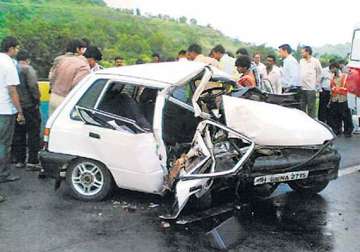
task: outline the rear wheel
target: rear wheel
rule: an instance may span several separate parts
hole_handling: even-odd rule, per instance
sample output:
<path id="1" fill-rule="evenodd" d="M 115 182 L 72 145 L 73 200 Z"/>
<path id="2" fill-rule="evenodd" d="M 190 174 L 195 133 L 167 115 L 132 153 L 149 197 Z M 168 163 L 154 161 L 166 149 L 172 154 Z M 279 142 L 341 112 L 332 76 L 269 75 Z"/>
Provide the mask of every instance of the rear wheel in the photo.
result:
<path id="1" fill-rule="evenodd" d="M 70 188 L 70 193 L 76 198 L 80 200 L 87 201 L 99 201 L 105 199 L 109 194 L 113 188 L 113 180 L 112 176 L 109 171 L 104 165 L 99 162 L 93 160 L 85 159 L 79 159 L 70 165 L 67 171 L 66 181 Z"/>
<path id="2" fill-rule="evenodd" d="M 316 194 L 320 192 L 325 189 L 328 184 L 329 184 L 329 180 L 320 181 L 305 179 L 303 180 L 297 180 L 289 182 L 288 181 L 288 186 L 289 184 L 290 188 L 297 192 L 303 193 Z"/>

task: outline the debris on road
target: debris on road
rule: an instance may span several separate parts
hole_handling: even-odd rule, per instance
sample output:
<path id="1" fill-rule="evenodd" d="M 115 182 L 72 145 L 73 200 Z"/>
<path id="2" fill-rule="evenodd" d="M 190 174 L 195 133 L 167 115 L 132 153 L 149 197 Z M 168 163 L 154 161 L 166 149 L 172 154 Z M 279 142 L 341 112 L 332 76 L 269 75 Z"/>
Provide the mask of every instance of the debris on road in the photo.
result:
<path id="1" fill-rule="evenodd" d="M 138 208 L 134 205 L 125 205 L 121 207 L 123 208 L 122 209 L 130 213 L 132 213 L 136 211 L 137 209 Z"/>
<path id="2" fill-rule="evenodd" d="M 163 221 L 160 223 L 160 227 L 164 229 L 169 228 L 170 228 L 170 223 Z"/>
<path id="3" fill-rule="evenodd" d="M 156 208 L 160 206 L 159 204 L 153 203 L 151 202 L 148 207 L 151 208 Z"/>

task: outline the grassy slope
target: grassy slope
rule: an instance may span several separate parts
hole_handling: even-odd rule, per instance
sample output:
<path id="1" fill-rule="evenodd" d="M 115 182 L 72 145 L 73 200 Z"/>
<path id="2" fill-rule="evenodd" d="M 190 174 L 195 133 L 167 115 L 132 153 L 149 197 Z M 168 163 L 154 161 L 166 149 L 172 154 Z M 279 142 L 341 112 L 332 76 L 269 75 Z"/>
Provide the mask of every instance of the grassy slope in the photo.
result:
<path id="1" fill-rule="evenodd" d="M 16 0 L 0 1 L 0 38 L 10 34 L 19 38 L 24 48 L 31 51 L 33 62 L 39 70 L 41 76 L 45 76 L 51 62 L 55 56 L 62 53 L 66 41 L 71 38 L 87 38 L 102 49 L 104 54 L 104 65 L 109 64 L 115 55 L 122 55 L 128 63 L 133 63 L 139 58 L 150 61 L 151 52 L 159 52 L 164 58 L 175 57 L 179 49 L 186 49 L 189 44 L 196 42 L 202 45 L 206 54 L 215 44 L 223 44 L 227 50 L 234 52 L 240 47 L 244 46 L 251 48 L 251 44 L 246 44 L 225 36 L 221 33 L 209 27 L 181 23 L 176 20 L 153 17 L 136 16 L 124 10 L 116 10 L 104 5 L 101 0 L 26 0 L 22 1 Z M 255 50 L 271 50 L 268 48 L 260 47 Z"/>

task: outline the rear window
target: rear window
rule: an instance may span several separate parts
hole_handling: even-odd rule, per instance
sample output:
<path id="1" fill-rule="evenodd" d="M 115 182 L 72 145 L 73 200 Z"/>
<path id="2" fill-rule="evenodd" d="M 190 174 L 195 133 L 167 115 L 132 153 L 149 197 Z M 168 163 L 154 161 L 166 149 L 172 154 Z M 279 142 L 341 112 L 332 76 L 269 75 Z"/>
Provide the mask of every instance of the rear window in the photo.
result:
<path id="1" fill-rule="evenodd" d="M 79 106 L 90 109 L 94 108 L 99 98 L 101 93 L 105 86 L 108 81 L 108 79 L 98 79 L 91 85 L 89 89 L 85 92 L 76 105 Z M 74 120 L 81 120 L 75 108 L 75 106 L 71 113 L 70 117 Z"/>
<path id="2" fill-rule="evenodd" d="M 98 99 L 108 80 L 106 79 L 98 79 L 92 84 L 90 88 L 86 91 L 77 104 L 79 106 L 87 108 L 94 108 Z"/>

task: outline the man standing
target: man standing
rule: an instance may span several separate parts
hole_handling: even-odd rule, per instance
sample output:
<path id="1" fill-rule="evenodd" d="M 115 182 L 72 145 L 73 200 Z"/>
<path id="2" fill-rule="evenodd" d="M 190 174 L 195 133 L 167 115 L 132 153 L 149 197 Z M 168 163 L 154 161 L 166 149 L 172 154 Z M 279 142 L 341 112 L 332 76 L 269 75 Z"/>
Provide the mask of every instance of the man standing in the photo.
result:
<path id="1" fill-rule="evenodd" d="M 99 70 L 103 69 L 103 67 L 97 63 L 102 60 L 102 54 L 100 50 L 96 47 L 95 46 L 91 46 L 89 47 L 88 47 L 84 55 L 84 56 L 88 61 L 91 71 L 91 72 L 95 72 Z"/>
<path id="2" fill-rule="evenodd" d="M 114 61 L 115 63 L 115 67 L 121 67 L 125 65 L 124 60 L 124 58 L 120 56 L 116 56 L 118 57 L 115 57 Z"/>
<path id="3" fill-rule="evenodd" d="M 28 157 L 27 165 L 29 170 L 39 170 L 39 163 L 38 154 L 41 144 L 40 130 L 41 124 L 41 118 L 39 109 L 40 99 L 40 94 L 38 86 L 38 82 L 36 72 L 30 64 L 28 52 L 23 50 L 17 54 L 18 65 L 18 69 L 20 80 L 20 85 L 17 86 L 17 91 L 19 95 L 20 102 L 26 122 L 25 125 L 23 124 L 16 123 L 15 127 L 15 131 L 12 148 L 13 159 L 15 160 L 17 169 L 25 166 L 26 157 Z"/>
<path id="4" fill-rule="evenodd" d="M 292 51 L 292 50 L 289 44 L 284 44 L 280 46 L 279 47 L 279 52 L 280 56 L 283 60 L 283 72 L 281 80 L 282 85 L 286 92 L 300 92 L 301 88 L 301 86 L 299 76 L 300 71 L 299 68 L 299 64 L 295 58 L 291 55 Z"/>
<path id="5" fill-rule="evenodd" d="M 331 96 L 330 101 L 331 99 L 330 108 L 330 125 L 336 135 L 341 135 L 344 128 L 344 132 L 345 137 L 351 137 L 354 127 L 351 112 L 348 106 L 347 95 L 348 91 L 346 85 L 346 74 L 342 74 L 339 64 L 334 63 L 329 66 L 330 71 L 335 75 L 331 81 Z"/>
<path id="6" fill-rule="evenodd" d="M 316 118 L 316 92 L 320 85 L 321 75 L 322 70 L 321 65 L 318 59 L 312 57 L 312 48 L 309 46 L 304 46 L 302 49 L 302 58 L 300 61 L 300 77 L 302 89 L 303 105 L 302 110 L 312 117 L 312 118 Z"/>
<path id="7" fill-rule="evenodd" d="M 260 78 L 263 79 L 266 74 L 266 67 L 261 61 L 261 57 L 260 53 L 255 53 L 253 58 L 254 60 L 254 62 L 257 68 L 260 75 Z"/>
<path id="8" fill-rule="evenodd" d="M 51 94 L 49 104 L 49 115 L 51 115 L 55 110 L 62 102 L 75 85 L 77 85 L 84 77 L 90 73 L 90 68 L 86 59 L 82 54 L 86 51 L 81 41 L 79 40 L 73 40 L 68 43 L 66 50 L 66 54 L 56 58 L 52 67 L 49 74 L 49 78 L 51 90 Z"/>
<path id="9" fill-rule="evenodd" d="M 152 63 L 160 63 L 161 61 L 161 59 L 160 54 L 156 53 L 153 53 L 152 56 Z"/>
<path id="10" fill-rule="evenodd" d="M 219 69 L 227 73 L 231 76 L 236 80 L 238 80 L 240 76 L 235 66 L 235 58 L 231 57 L 225 52 L 225 48 L 221 45 L 219 44 L 212 49 L 212 58 L 217 59 L 215 60 L 219 61 Z"/>
<path id="11" fill-rule="evenodd" d="M 269 55 L 267 56 L 266 67 L 266 71 L 264 76 L 264 80 L 265 79 L 269 80 L 275 94 L 281 94 L 282 92 L 281 77 L 281 73 L 279 67 L 276 66 L 276 59 L 274 55 Z"/>
<path id="12" fill-rule="evenodd" d="M 241 76 L 237 83 L 239 86 L 253 88 L 256 86 L 256 82 L 255 77 L 252 71 L 250 70 L 251 66 L 251 59 L 247 56 L 242 55 L 244 56 L 239 56 L 236 61 L 235 64 L 239 73 L 241 74 Z"/>
<path id="13" fill-rule="evenodd" d="M 190 45 L 187 51 L 189 60 L 194 61 L 200 62 L 214 66 L 218 68 L 219 68 L 219 62 L 213 58 L 212 58 L 202 55 L 202 49 L 200 45 L 196 44 L 191 44 L 193 45 Z"/>
<path id="14" fill-rule="evenodd" d="M 323 122 L 328 124 L 330 123 L 329 104 L 331 96 L 331 81 L 333 78 L 333 74 L 330 70 L 328 65 L 327 67 L 323 68 L 322 71 L 320 85 L 319 102 L 318 115 L 318 119 Z M 334 62 L 334 61 L 330 59 L 329 64 L 335 63 Z"/>
<path id="15" fill-rule="evenodd" d="M 19 49 L 17 39 L 12 37 L 5 37 L 1 43 L 0 64 L 0 137 L 0 183 L 15 181 L 21 179 L 17 176 L 11 174 L 10 167 L 10 152 L 14 129 L 15 121 L 21 124 L 25 124 L 25 120 L 20 103 L 16 87 L 19 83 L 19 79 L 15 64 L 11 58 L 12 57 L 16 56 Z"/>
<path id="16" fill-rule="evenodd" d="M 256 62 L 251 61 L 250 71 L 251 71 L 255 78 L 256 83 L 256 87 L 257 87 L 261 89 L 262 87 L 261 77 L 257 67 L 255 63 Z M 237 57 L 244 56 L 248 56 L 250 58 L 249 54 L 246 48 L 239 48 L 236 52 Z"/>
<path id="17" fill-rule="evenodd" d="M 181 62 L 185 62 L 189 61 L 187 59 L 187 54 L 186 50 L 180 50 L 178 53 L 177 57 L 177 61 Z"/>

